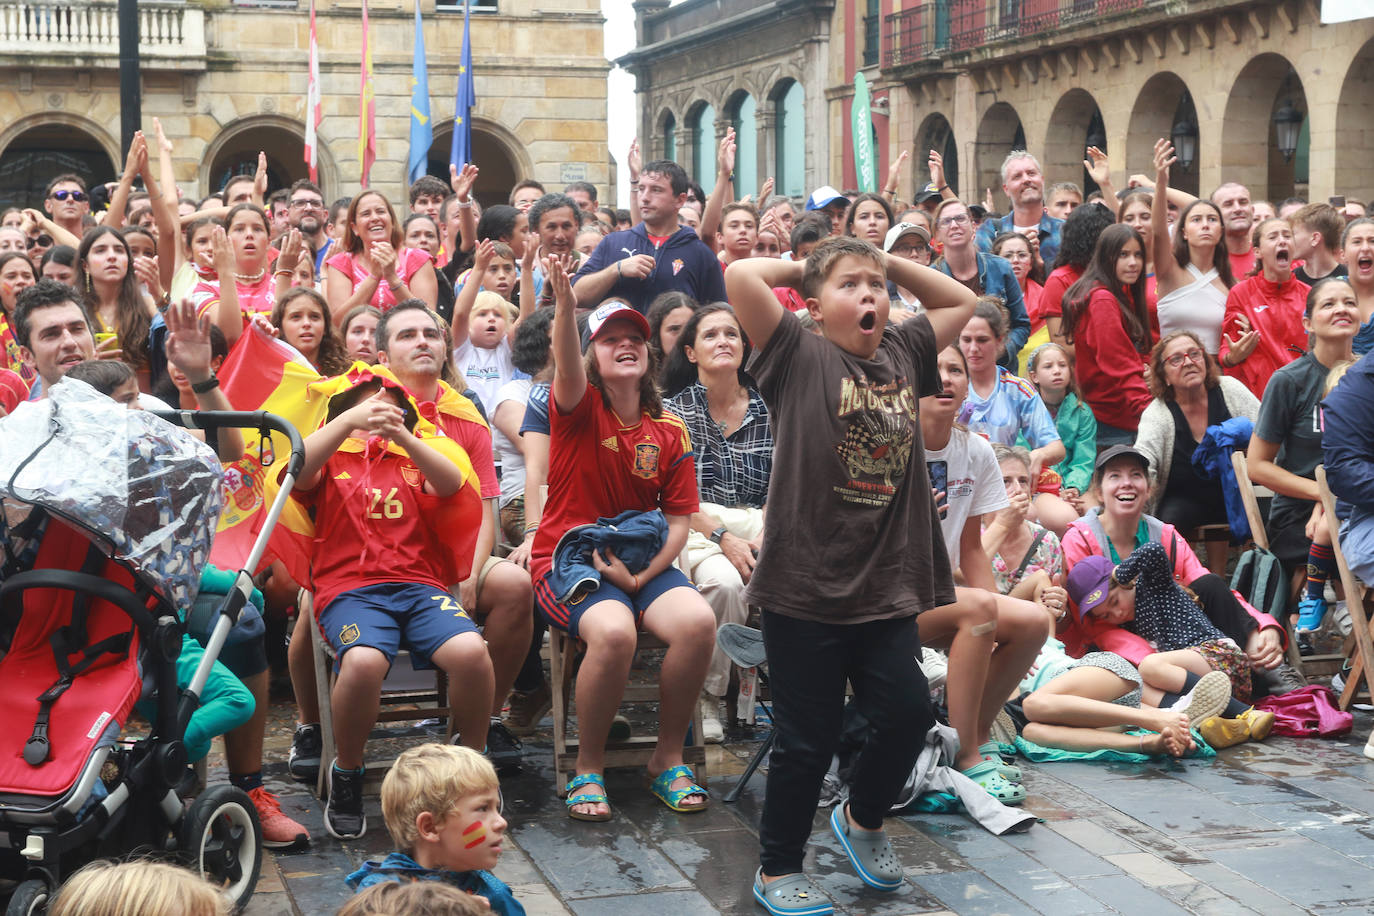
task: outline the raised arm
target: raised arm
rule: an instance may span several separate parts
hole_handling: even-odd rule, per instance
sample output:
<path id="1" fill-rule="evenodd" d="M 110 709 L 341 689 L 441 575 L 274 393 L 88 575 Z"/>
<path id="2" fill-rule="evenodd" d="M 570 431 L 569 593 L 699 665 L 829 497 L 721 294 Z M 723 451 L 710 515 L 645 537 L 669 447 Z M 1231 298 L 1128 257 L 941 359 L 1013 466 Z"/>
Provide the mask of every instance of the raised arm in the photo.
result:
<path id="1" fill-rule="evenodd" d="M 957 196 L 945 181 L 942 154 L 932 149 L 928 156 L 928 166 L 931 176 L 931 180 L 940 194 L 942 199 L 956 199 Z"/>
<path id="2" fill-rule="evenodd" d="M 630 189 L 628 210 L 630 214 L 632 227 L 641 221 L 637 190 L 639 176 L 642 164 L 642 156 L 638 139 L 637 137 L 632 140 L 627 155 L 627 165 Z"/>
<path id="3" fill-rule="evenodd" d="M 474 257 L 474 263 L 465 282 L 455 298 L 451 327 L 454 348 L 458 348 L 468 340 L 468 322 L 477 295 L 481 288 L 481 281 L 495 254 L 494 243 L 490 240 L 483 240 L 478 244 Z"/>
<path id="4" fill-rule="evenodd" d="M 107 215 L 102 224 L 116 229 L 123 228 L 126 216 L 127 202 L 131 192 L 134 179 L 146 170 L 147 158 L 147 145 L 142 131 L 136 131 L 127 154 L 125 166 L 118 183 L 110 196 Z"/>
<path id="5" fill-rule="evenodd" d="M 150 206 L 158 232 L 159 239 L 173 239 L 170 256 L 160 244 L 157 259 L 158 269 L 158 278 L 162 290 L 169 291 L 177 268 L 180 251 L 179 225 L 176 216 L 175 185 L 172 190 L 174 201 L 169 204 L 164 191 L 160 190 L 158 181 L 155 177 L 150 159 L 146 153 L 141 160 L 141 171 Z M 170 156 L 164 156 L 168 163 L 170 173 Z M 161 133 L 159 124 L 159 139 Z"/>
<path id="6" fill-rule="evenodd" d="M 1176 160 L 1172 144 L 1167 139 L 1158 139 L 1154 148 L 1154 162 L 1156 169 L 1156 186 L 1152 201 L 1151 219 L 1152 223 L 1152 262 L 1156 273 L 1157 293 L 1160 297 L 1187 282 L 1186 274 L 1174 258 L 1168 220 L 1167 197 L 1170 167 Z"/>
<path id="7" fill-rule="evenodd" d="M 1096 146 L 1087 148 L 1087 157 L 1083 162 L 1086 171 L 1102 192 L 1104 205 L 1112 212 L 1114 216 L 1118 216 L 1120 203 L 1116 195 L 1110 176 L 1110 167 L 1107 155 Z"/>
<path id="8" fill-rule="evenodd" d="M 455 165 L 450 164 L 450 184 L 457 198 L 457 205 L 460 209 L 459 220 L 459 240 L 450 240 L 455 249 L 449 253 L 450 258 L 460 251 L 465 252 L 471 250 L 476 242 L 476 219 L 474 215 L 471 197 L 471 191 L 479 170 L 477 166 L 467 162 L 460 171 Z"/>
<path id="9" fill-rule="evenodd" d="M 170 304 L 165 314 L 168 331 L 165 347 L 168 360 L 182 372 L 193 386 L 208 382 L 213 376 L 209 315 L 197 317 L 195 305 L 190 299 Z M 240 429 L 227 427 L 218 430 L 219 458 L 226 463 L 242 458 L 245 449 Z M 221 387 L 217 386 L 194 393 L 199 408 L 216 411 L 231 411 L 235 409 Z"/>
<path id="10" fill-rule="evenodd" d="M 800 287 L 805 261 L 787 261 L 769 258 L 747 258 L 730 263 L 725 272 L 727 299 L 732 305 L 746 335 L 756 350 L 762 350 L 771 338 L 783 316 L 783 307 L 772 291 L 772 287 Z"/>
<path id="11" fill-rule="evenodd" d="M 219 280 L 219 300 L 215 313 L 215 322 L 225 336 L 228 346 L 232 348 L 243 332 L 243 316 L 238 299 L 234 277 L 235 263 L 233 252 L 223 227 L 215 226 L 212 236 L 213 261 Z"/>
<path id="12" fill-rule="evenodd" d="M 927 310 L 927 317 L 935 333 L 937 350 L 942 350 L 955 342 L 960 332 L 972 316 L 976 298 L 972 291 L 957 281 L 939 271 L 916 263 L 908 259 L 889 255 L 885 255 L 888 278 L 915 295 Z"/>
<path id="13" fill-rule="evenodd" d="M 524 253 L 520 262 L 519 291 L 518 314 L 515 322 L 511 324 L 508 333 L 508 339 L 513 347 L 516 334 L 521 324 L 537 310 L 538 296 L 534 289 L 533 266 L 536 253 L 536 247 L 531 240 L 527 240 Z M 518 440 L 510 440 L 514 443 L 518 445 Z"/>
<path id="14" fill-rule="evenodd" d="M 716 233 L 720 220 L 721 212 L 732 190 L 731 179 L 734 169 L 736 153 L 736 141 L 734 128 L 729 128 L 719 144 L 717 161 L 718 169 L 715 185 L 705 205 L 697 233 L 713 252 L 719 250 L 716 241 Z"/>
<path id="15" fill-rule="evenodd" d="M 552 348 L 555 370 L 551 392 L 551 410 L 556 409 L 565 414 L 572 412 L 578 405 L 586 392 L 587 382 L 580 339 L 575 319 L 576 299 L 564 267 L 556 257 L 546 257 L 543 262 L 546 281 L 552 284 L 555 301 L 555 315 L 551 330 Z"/>

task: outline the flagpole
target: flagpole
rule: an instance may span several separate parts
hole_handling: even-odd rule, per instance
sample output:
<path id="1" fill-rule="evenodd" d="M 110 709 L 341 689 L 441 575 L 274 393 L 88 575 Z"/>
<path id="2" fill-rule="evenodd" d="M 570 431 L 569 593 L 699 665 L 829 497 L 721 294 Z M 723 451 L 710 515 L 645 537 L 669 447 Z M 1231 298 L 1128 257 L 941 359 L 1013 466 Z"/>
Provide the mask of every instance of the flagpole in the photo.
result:
<path id="1" fill-rule="evenodd" d="M 318 144 L 317 129 L 322 120 L 322 112 L 315 0 L 311 0 L 309 16 L 309 46 L 308 83 L 306 104 L 304 158 L 308 166 L 309 177 L 312 182 L 318 183 L 316 148 Z"/>
<path id="2" fill-rule="evenodd" d="M 360 170 L 360 187 L 368 187 L 371 167 L 375 160 L 375 88 L 373 75 L 368 6 L 367 0 L 362 0 L 362 54 L 360 80 L 358 155 Z"/>

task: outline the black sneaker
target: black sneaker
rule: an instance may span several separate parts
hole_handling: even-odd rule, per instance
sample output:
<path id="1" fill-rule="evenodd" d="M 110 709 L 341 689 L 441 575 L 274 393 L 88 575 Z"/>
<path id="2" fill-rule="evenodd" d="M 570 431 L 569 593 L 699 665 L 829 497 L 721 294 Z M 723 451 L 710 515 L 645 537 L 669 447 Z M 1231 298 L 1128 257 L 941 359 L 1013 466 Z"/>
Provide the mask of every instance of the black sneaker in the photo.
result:
<path id="1" fill-rule="evenodd" d="M 522 761 L 522 743 L 508 730 L 499 717 L 491 717 L 487 735 L 485 754 L 499 774 L 506 775 L 520 772 Z"/>
<path id="2" fill-rule="evenodd" d="M 310 784 L 317 782 L 321 763 L 322 743 L 321 726 L 317 723 L 297 725 L 294 734 L 288 762 L 288 770 L 294 780 Z"/>
<path id="3" fill-rule="evenodd" d="M 324 817 L 327 833 L 339 839 L 353 839 L 362 837 L 366 831 L 366 818 L 363 812 L 363 791 L 364 775 L 362 771 L 342 771 L 332 764 L 330 771 L 328 800 Z"/>

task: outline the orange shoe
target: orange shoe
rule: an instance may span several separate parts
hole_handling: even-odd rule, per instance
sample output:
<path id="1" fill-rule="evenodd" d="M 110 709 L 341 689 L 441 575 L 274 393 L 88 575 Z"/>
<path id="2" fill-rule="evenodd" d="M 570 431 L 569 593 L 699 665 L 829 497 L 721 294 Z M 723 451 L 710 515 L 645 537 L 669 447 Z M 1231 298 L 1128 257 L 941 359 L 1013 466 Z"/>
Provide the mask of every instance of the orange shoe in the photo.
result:
<path id="1" fill-rule="evenodd" d="M 309 843 L 310 835 L 307 829 L 284 813 L 276 796 L 262 785 L 248 792 L 259 817 L 262 846 L 270 848 L 285 848 Z"/>

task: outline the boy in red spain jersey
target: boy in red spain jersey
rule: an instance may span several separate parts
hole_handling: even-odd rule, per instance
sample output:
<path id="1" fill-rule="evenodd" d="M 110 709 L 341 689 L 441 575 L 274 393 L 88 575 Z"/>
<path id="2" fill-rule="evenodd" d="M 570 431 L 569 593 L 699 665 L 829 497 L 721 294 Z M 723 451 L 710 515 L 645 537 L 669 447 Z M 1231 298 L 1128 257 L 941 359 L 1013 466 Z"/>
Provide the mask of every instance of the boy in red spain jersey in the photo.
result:
<path id="1" fill-rule="evenodd" d="M 416 662 L 436 665 L 449 674 L 449 703 L 456 732 L 481 751 L 493 692 L 492 665 L 482 638 L 470 617 L 448 591 L 449 584 L 467 577 L 473 540 L 453 533 L 476 530 L 480 503 L 472 468 L 461 448 L 421 416 L 398 382 L 384 368 L 356 365 L 348 374 L 319 384 L 325 393 L 332 389 L 327 423 L 305 440 L 306 461 L 292 497 L 314 513 L 315 532 L 311 572 L 319 626 L 338 656 L 339 675 L 331 694 L 338 751 L 331 770 L 325 826 L 335 838 L 361 837 L 367 828 L 362 809 L 363 749 L 376 718 L 382 681 L 403 642 Z"/>

